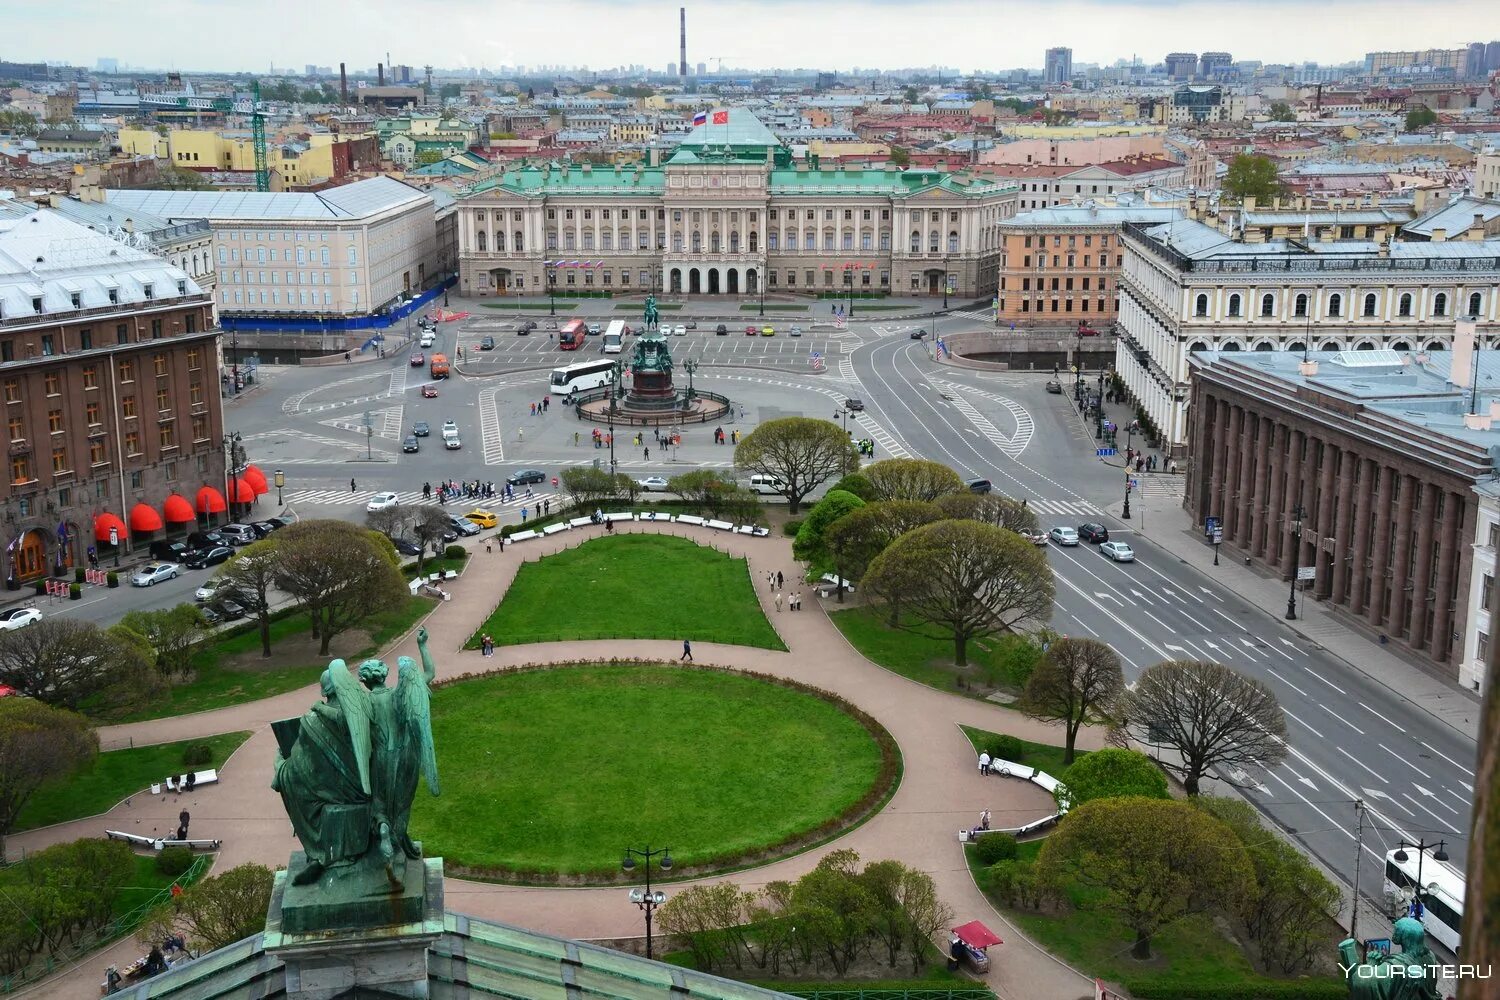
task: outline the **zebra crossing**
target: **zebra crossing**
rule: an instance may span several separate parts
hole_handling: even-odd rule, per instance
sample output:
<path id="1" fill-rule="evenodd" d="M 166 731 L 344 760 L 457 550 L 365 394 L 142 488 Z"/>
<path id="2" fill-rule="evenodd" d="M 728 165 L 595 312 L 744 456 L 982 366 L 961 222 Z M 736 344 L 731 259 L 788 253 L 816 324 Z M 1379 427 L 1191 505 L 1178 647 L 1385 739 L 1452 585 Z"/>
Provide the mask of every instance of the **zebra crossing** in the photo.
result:
<path id="1" fill-rule="evenodd" d="M 963 317 L 972 320 L 981 321 L 990 324 L 995 324 L 995 317 L 993 313 L 989 311 L 967 310 L 953 310 L 947 315 Z"/>
<path id="2" fill-rule="evenodd" d="M 1177 475 L 1151 475 L 1139 474 L 1135 477 L 1139 485 L 1135 491 L 1139 496 L 1180 500 L 1185 496 L 1186 476 Z"/>
<path id="3" fill-rule="evenodd" d="M 876 420 L 861 412 L 856 419 L 865 436 L 876 443 L 877 457 L 912 458 L 912 454 Z"/>
<path id="4" fill-rule="evenodd" d="M 1077 501 L 1034 499 L 1026 499 L 1027 506 L 1039 513 L 1055 514 L 1076 517 L 1096 516 L 1102 514 L 1102 510 L 1096 505 L 1087 501 Z"/>
<path id="5" fill-rule="evenodd" d="M 285 493 L 286 504 L 342 506 L 366 504 L 377 494 L 363 491 L 353 492 L 331 489 L 327 490 L 298 490 Z M 541 500 L 562 499 L 551 493 L 535 493 L 527 498 L 525 488 L 520 488 L 512 500 L 506 501 L 497 496 L 488 498 L 454 498 L 445 505 L 456 513 L 461 513 L 460 508 L 478 507 L 491 510 L 506 508 L 534 507 Z M 420 491 L 397 491 L 398 501 L 402 506 L 432 505 L 436 500 L 424 499 Z"/>
<path id="6" fill-rule="evenodd" d="M 1034 423 L 1028 411 L 1010 399 L 962 384 L 940 379 L 930 379 L 931 383 L 942 393 L 943 398 L 951 403 L 989 440 L 999 448 L 1008 458 L 1015 459 L 1025 450 L 1034 432 Z M 1013 436 L 1005 434 L 959 393 L 967 392 L 995 403 L 1008 410 L 1016 424 L 1016 432 Z"/>

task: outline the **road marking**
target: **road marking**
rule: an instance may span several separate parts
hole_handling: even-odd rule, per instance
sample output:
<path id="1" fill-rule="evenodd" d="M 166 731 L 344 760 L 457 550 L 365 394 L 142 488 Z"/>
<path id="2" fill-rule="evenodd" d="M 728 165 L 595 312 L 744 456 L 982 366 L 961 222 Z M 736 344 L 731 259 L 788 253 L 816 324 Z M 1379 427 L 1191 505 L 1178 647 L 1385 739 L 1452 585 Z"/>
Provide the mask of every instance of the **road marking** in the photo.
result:
<path id="1" fill-rule="evenodd" d="M 1421 745 L 1449 762 L 1471 777 L 1475 777 L 1475 773 L 1434 748 L 1424 741 L 1418 741 Z M 1466 784 L 1466 785 L 1472 793 L 1473 787 Z"/>
<path id="2" fill-rule="evenodd" d="M 1453 828 L 1451 824 L 1420 802 L 1413 798 L 1407 793 L 1403 791 L 1400 794 L 1409 801 L 1428 814 L 1446 830 L 1456 835 L 1460 832 Z"/>
<path id="3" fill-rule="evenodd" d="M 1158 618 L 1153 614 L 1143 608 L 1142 613 L 1146 615 L 1159 624 L 1163 628 L 1175 635 L 1176 631 Z"/>
<path id="4" fill-rule="evenodd" d="M 1285 684 L 1304 697 L 1309 697 L 1306 692 L 1299 688 L 1274 670 L 1267 668 L 1267 672 L 1273 677 Z"/>
<path id="5" fill-rule="evenodd" d="M 1433 799 L 1438 806 L 1447 810 L 1457 817 L 1458 811 L 1445 803 L 1438 801 L 1435 793 L 1424 787 L 1413 783 L 1412 787 L 1421 795 L 1425 798 Z"/>
<path id="6" fill-rule="evenodd" d="M 1403 734 L 1407 734 L 1407 730 L 1387 717 L 1372 708 L 1367 704 L 1361 702 L 1360 704 L 1387 724 L 1391 726 Z"/>
<path id="7" fill-rule="evenodd" d="M 1328 714 L 1363 736 L 1366 735 L 1364 731 L 1351 723 L 1340 715 L 1321 703 L 1317 703 L 1319 707 Z"/>
<path id="8" fill-rule="evenodd" d="M 496 398 L 502 387 L 497 386 L 482 391 L 479 395 L 479 424 L 484 463 L 488 465 L 501 464 L 504 460 L 503 435 L 500 423 Z"/>
<path id="9" fill-rule="evenodd" d="M 1381 799 L 1389 802 L 1393 805 L 1400 809 L 1410 817 L 1415 819 L 1415 814 L 1399 801 L 1388 794 L 1377 789 L 1365 788 L 1360 789 L 1365 795 L 1367 799 Z"/>
<path id="10" fill-rule="evenodd" d="M 1203 593 L 1208 595 L 1219 601 L 1220 603 L 1224 603 L 1222 599 L 1209 588 L 1201 585 L 1198 587 Z"/>
<path id="11" fill-rule="evenodd" d="M 1347 696 L 1347 692 L 1318 673 L 1305 665 L 1304 670 L 1311 675 L 1342 695 Z"/>
<path id="12" fill-rule="evenodd" d="M 1009 458 L 1015 460 L 1026 448 L 1034 435 L 1035 425 L 1030 413 L 1013 400 L 963 384 L 929 377 L 928 381 L 943 393 L 945 398 Z M 966 399 L 957 392 L 968 392 L 997 403 L 1007 410 L 1016 424 L 1016 432 L 1014 436 L 1004 434 Z"/>
<path id="13" fill-rule="evenodd" d="M 1393 760 L 1401 760 L 1403 766 L 1415 771 L 1424 777 L 1432 781 L 1432 776 L 1414 765 L 1407 758 L 1388 747 L 1382 743 L 1379 743 L 1380 748 L 1390 755 Z"/>
<path id="14" fill-rule="evenodd" d="M 1212 610 L 1221 617 L 1235 626 L 1248 634 L 1250 632 L 1247 628 L 1225 614 L 1217 608 L 1213 608 Z"/>
<path id="15" fill-rule="evenodd" d="M 1283 706 L 1282 710 L 1285 714 L 1293 719 L 1315 734 L 1320 739 L 1324 738 L 1323 734 L 1307 723 L 1299 717 Z"/>
<path id="16" fill-rule="evenodd" d="M 1352 755 L 1347 752 L 1342 746 L 1336 748 L 1338 752 L 1379 780 L 1388 785 L 1390 781 L 1384 776 L 1370 768 Z"/>

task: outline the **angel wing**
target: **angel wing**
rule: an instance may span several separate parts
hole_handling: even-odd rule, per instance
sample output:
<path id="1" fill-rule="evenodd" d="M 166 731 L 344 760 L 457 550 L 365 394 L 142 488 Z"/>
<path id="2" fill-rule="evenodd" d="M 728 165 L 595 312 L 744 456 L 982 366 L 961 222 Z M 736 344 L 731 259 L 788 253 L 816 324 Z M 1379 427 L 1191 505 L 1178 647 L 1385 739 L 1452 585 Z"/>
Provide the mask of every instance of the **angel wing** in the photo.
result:
<path id="1" fill-rule="evenodd" d="M 422 773 L 432 795 L 441 795 L 431 725 L 430 694 L 424 674 L 410 657 L 402 656 L 399 660 L 399 684 L 395 692 L 396 714 L 409 734 L 416 738 L 416 746 L 412 748 L 417 754 Z"/>
<path id="2" fill-rule="evenodd" d="M 357 764 L 361 789 L 367 794 L 371 794 L 370 765 L 372 745 L 371 733 L 373 714 L 369 693 L 349 670 L 342 658 L 332 662 L 329 669 L 335 694 L 335 700 L 341 710 L 350 734 L 352 749 Z"/>

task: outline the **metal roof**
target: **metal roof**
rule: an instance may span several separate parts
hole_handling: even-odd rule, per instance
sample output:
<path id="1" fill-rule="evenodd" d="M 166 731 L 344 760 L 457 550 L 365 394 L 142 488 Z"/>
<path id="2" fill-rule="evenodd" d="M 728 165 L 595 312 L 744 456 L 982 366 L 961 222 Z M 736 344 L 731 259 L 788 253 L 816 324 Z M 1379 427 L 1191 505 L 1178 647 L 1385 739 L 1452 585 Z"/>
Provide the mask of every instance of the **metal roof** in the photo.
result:
<path id="1" fill-rule="evenodd" d="M 367 218 L 391 209 L 426 199 L 424 192 L 392 178 L 380 176 L 315 193 L 272 192 L 115 190 L 106 192 L 107 202 L 127 211 L 143 210 L 170 220 L 201 218 L 217 221 L 255 221 L 330 220 Z"/>

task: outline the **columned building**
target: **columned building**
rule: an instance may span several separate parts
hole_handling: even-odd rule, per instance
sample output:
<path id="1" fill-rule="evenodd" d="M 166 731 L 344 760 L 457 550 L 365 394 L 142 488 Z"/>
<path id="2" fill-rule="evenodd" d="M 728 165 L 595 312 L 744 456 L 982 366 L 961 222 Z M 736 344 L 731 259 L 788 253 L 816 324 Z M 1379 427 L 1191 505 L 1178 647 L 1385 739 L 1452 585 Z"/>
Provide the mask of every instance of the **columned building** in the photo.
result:
<path id="1" fill-rule="evenodd" d="M 1302 599 L 1323 601 L 1363 623 L 1371 631 L 1431 660 L 1447 677 L 1477 686 L 1478 679 L 1464 636 L 1475 625 L 1470 599 L 1480 488 L 1493 490 L 1500 444 L 1500 399 L 1481 390 L 1477 402 L 1470 397 L 1472 351 L 1462 338 L 1452 352 L 1351 351 L 1296 353 L 1194 353 L 1190 434 L 1193 458 L 1184 505 L 1202 531 L 1214 517 L 1223 529 L 1223 544 L 1291 581 L 1299 568 L 1309 575 Z M 1480 386 L 1500 375 L 1500 354 L 1480 352 Z"/>
<path id="2" fill-rule="evenodd" d="M 524 165 L 476 185 L 459 203 L 460 288 L 469 295 L 666 291 L 671 294 L 749 296 L 763 293 L 883 293 L 905 295 L 989 296 L 997 289 L 1001 246 L 999 223 L 1016 213 L 1016 187 L 1007 183 L 931 170 L 871 169 L 792 161 L 790 152 L 748 110 L 732 109 L 725 124 L 699 125 L 661 166 Z"/>
<path id="3" fill-rule="evenodd" d="M 1189 356 L 1195 352 L 1445 350 L 1452 343 L 1457 319 L 1474 319 L 1481 348 L 1496 347 L 1500 334 L 1500 240 L 1405 242 L 1335 241 L 1331 233 L 1320 240 L 1283 239 L 1253 243 L 1240 242 L 1201 222 L 1187 220 L 1153 225 L 1123 224 L 1116 368 L 1172 455 L 1186 451 Z"/>

